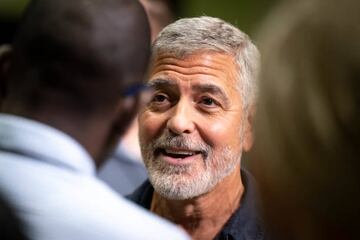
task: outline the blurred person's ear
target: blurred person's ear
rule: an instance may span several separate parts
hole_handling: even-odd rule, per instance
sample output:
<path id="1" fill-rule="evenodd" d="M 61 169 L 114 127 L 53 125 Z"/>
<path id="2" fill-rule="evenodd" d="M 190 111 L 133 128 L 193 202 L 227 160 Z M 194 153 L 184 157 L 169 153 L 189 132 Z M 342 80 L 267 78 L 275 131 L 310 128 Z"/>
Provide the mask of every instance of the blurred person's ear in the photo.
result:
<path id="1" fill-rule="evenodd" d="M 119 101 L 115 120 L 115 124 L 116 128 L 115 128 L 119 135 L 122 136 L 127 129 L 127 126 L 130 126 L 130 124 L 134 119 L 138 111 L 139 107 L 139 100 L 138 96 L 130 96 L 132 97 L 127 97 L 123 98 Z"/>
<path id="2" fill-rule="evenodd" d="M 109 158 L 116 148 L 116 147 L 133 120 L 138 112 L 139 100 L 137 96 L 132 96 L 130 97 L 122 97 L 118 102 L 117 106 L 112 115 L 111 126 L 107 138 L 104 143 L 100 152 L 95 158 L 96 163 L 97 167 L 101 166 L 105 160 Z"/>
<path id="3" fill-rule="evenodd" d="M 7 44 L 3 44 L 5 45 L 0 45 L 0 102 L 1 104 L 1 100 L 4 98 L 6 87 L 6 82 L 7 74 L 9 67 L 10 61 L 10 57 L 12 50 L 11 46 Z"/>
<path id="4" fill-rule="evenodd" d="M 256 111 L 256 107 L 255 105 L 251 105 L 247 111 L 247 116 L 244 120 L 243 139 L 243 151 L 248 152 L 252 148 L 254 141 L 254 129 L 253 127 L 254 123 L 254 119 Z"/>

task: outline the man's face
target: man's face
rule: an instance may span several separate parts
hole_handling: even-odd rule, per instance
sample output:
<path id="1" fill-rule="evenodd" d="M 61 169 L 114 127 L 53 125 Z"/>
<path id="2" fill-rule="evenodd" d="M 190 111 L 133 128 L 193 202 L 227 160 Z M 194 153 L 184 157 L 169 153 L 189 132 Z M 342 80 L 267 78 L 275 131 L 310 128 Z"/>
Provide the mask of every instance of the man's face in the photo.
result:
<path id="1" fill-rule="evenodd" d="M 242 98 L 237 86 L 236 69 L 233 57 L 224 54 L 207 52 L 190 55 L 182 60 L 172 56 L 164 55 L 158 57 L 153 65 L 151 70 L 149 84 L 155 88 L 152 99 L 139 116 L 139 132 L 141 149 L 145 164 L 148 170 L 150 179 L 156 191 L 163 196 L 172 199 L 188 199 L 208 192 L 219 182 L 228 175 L 240 164 L 242 149 L 248 150 L 251 146 L 251 140 L 244 134 L 249 126 L 247 117 L 243 111 Z"/>

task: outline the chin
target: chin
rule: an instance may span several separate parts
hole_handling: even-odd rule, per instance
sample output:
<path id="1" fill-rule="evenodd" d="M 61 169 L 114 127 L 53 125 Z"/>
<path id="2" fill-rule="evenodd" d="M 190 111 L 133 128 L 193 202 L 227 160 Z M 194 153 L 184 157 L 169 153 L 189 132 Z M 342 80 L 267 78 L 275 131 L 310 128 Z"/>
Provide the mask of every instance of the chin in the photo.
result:
<path id="1" fill-rule="evenodd" d="M 193 164 L 173 165 L 156 158 L 155 155 L 151 156 L 145 154 L 144 157 L 146 168 L 148 169 L 149 179 L 157 193 L 165 198 L 175 200 L 184 200 L 198 197 L 212 191 L 215 187 L 218 184 L 227 176 L 233 172 L 239 162 L 240 158 L 229 154 L 229 152 L 224 152 L 221 159 L 215 158 L 209 158 L 210 160 L 205 161 L 205 165 L 201 165 L 199 161 L 194 161 Z"/>
<path id="2" fill-rule="evenodd" d="M 217 183 L 212 178 L 210 172 L 204 172 L 197 176 L 182 173 L 178 174 L 165 174 L 158 171 L 149 171 L 149 178 L 156 192 L 163 197 L 168 199 L 175 200 L 183 200 L 195 198 L 211 191 Z"/>

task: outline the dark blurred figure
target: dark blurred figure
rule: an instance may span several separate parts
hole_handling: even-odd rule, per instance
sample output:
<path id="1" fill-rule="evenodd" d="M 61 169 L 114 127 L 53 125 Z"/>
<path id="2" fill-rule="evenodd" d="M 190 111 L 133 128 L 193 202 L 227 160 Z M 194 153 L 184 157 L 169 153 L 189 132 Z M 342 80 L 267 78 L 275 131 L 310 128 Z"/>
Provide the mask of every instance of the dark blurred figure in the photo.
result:
<path id="1" fill-rule="evenodd" d="M 4 44 L 0 44 L 0 109 L 1 109 L 3 98 L 4 98 L 6 94 L 5 85 L 5 75 L 4 75 L 7 70 L 9 66 L 9 59 L 11 54 L 11 48 L 9 43 L 2 43 Z"/>
<path id="2" fill-rule="evenodd" d="M 0 195 L 0 239 L 5 240 L 25 240 L 29 239 L 25 236 L 24 231 L 24 227 L 19 219 L 15 216 L 14 211 L 9 205 L 2 195 Z"/>
<path id="3" fill-rule="evenodd" d="M 257 118 L 256 160 L 252 166 L 261 185 L 267 222 L 274 235 L 273 239 L 311 240 L 326 239 L 359 239 L 360 213 L 360 163 L 359 159 L 360 143 L 360 0 L 345 0 L 340 3 L 334 0 L 325 1 L 300 1 L 287 3 L 278 9 L 264 27 L 262 34 L 263 61 L 260 88 L 260 99 Z"/>
<path id="4" fill-rule="evenodd" d="M 23 2 L 26 2 L 26 0 L 9 0 L 5 1 L 1 1 L 0 4 L 0 67 L 5 68 L 8 66 L 4 66 L 4 61 L 8 61 L 9 51 L 9 46 L 12 42 L 14 38 L 19 21 L 20 16 L 19 14 L 23 6 Z M 4 69 L 0 69 L 0 108 L 1 106 L 1 102 L 3 97 L 5 93 L 5 89 L 2 87 L 4 79 L 1 73 L 4 72 Z M 16 7 L 13 6 L 16 5 Z"/>
<path id="5" fill-rule="evenodd" d="M 144 7 L 148 17 L 150 25 L 151 31 L 151 40 L 154 41 L 158 34 L 165 26 L 169 24 L 175 20 L 177 11 L 175 5 L 177 1 L 175 0 L 139 0 Z"/>
<path id="6" fill-rule="evenodd" d="M 153 235 L 160 239 L 185 239 L 185 234 L 169 223 L 137 207 L 120 197 L 95 177 L 95 168 L 103 163 L 138 110 L 140 99 L 139 91 L 148 63 L 150 39 L 150 33 L 145 11 L 137 1 L 129 0 L 80 0 L 76 1 L 48 0 L 33 0 L 27 8 L 13 44 L 9 61 L 3 61 L 2 74 L 6 91 L 0 116 L 0 187 L 14 209 L 18 217 L 26 224 L 29 236 L 33 239 L 146 239 Z"/>
<path id="7" fill-rule="evenodd" d="M 119 193 L 125 195 L 130 193 L 143 182 L 147 179 L 147 173 L 142 160 L 139 144 L 138 133 L 138 123 L 134 119 L 130 126 L 125 133 L 113 156 L 99 169 L 99 178 L 103 180 Z M 164 27 L 175 20 L 175 9 L 172 4 L 176 1 L 164 0 L 139 0 L 144 7 L 149 20 L 151 31 L 151 40 L 153 41 L 158 34 L 162 29 Z"/>
<path id="8" fill-rule="evenodd" d="M 1 108 L 1 104 L 2 100 L 4 97 L 5 93 L 4 82 L 5 80 L 3 74 L 6 70 L 8 66 L 7 62 L 10 55 L 10 45 L 13 40 L 17 27 L 17 21 L 14 19 L 8 19 L 0 18 L 0 110 Z"/>
<path id="9" fill-rule="evenodd" d="M 16 20 L 8 19 L 4 19 L 0 17 L 0 27 L 1 31 L 0 36 L 0 44 L 9 43 L 11 43 L 16 30 L 17 25 L 17 21 Z"/>

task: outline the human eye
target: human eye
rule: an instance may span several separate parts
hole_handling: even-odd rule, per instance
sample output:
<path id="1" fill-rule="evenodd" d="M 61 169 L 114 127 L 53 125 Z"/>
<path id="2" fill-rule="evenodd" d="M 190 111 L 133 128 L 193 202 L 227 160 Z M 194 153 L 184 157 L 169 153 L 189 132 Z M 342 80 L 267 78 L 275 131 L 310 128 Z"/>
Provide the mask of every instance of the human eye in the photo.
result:
<path id="1" fill-rule="evenodd" d="M 163 110 L 169 107 L 171 104 L 169 95 L 165 94 L 167 93 L 159 92 L 155 92 L 152 97 L 148 105 L 151 109 L 156 110 Z"/>
<path id="2" fill-rule="evenodd" d="M 209 109 L 220 107 L 221 107 L 221 106 L 220 102 L 215 99 L 215 98 L 207 96 L 202 96 L 199 101 L 200 106 L 204 108 Z"/>
<path id="3" fill-rule="evenodd" d="M 154 96 L 152 98 L 151 102 L 158 103 L 163 103 L 167 101 L 168 101 L 168 97 L 167 95 L 162 93 L 157 93 L 159 94 L 154 94 Z"/>

